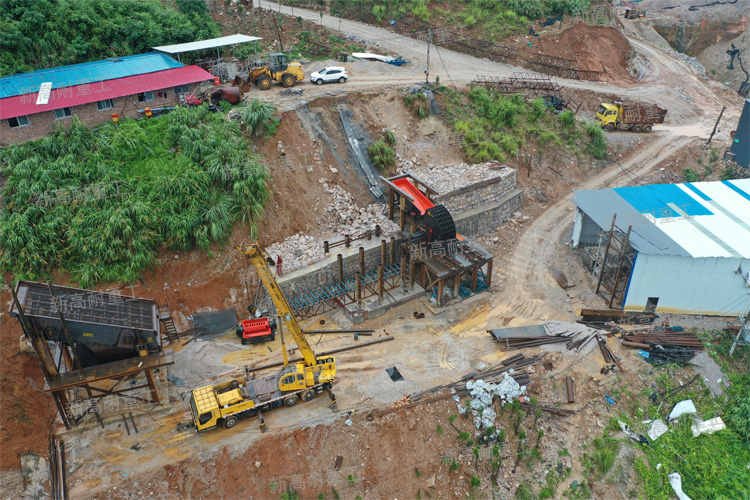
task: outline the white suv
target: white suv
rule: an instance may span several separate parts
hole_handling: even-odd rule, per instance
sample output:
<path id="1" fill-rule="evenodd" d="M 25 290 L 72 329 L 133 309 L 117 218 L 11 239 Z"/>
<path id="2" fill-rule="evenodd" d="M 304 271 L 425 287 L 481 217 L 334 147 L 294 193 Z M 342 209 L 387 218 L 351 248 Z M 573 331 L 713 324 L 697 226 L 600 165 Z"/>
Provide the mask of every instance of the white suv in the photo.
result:
<path id="1" fill-rule="evenodd" d="M 337 81 L 340 83 L 345 83 L 348 78 L 348 74 L 345 68 L 341 67 L 326 67 L 317 72 L 312 73 L 310 78 L 312 82 L 319 85 L 326 82 L 333 82 Z"/>

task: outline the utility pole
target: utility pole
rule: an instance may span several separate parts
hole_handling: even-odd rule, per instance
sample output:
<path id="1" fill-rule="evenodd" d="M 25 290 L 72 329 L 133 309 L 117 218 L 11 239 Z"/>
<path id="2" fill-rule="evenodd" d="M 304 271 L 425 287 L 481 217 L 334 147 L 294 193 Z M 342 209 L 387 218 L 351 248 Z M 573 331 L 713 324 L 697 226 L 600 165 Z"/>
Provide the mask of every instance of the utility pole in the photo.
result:
<path id="1" fill-rule="evenodd" d="M 706 144 L 708 145 L 710 144 L 715 133 L 719 123 L 722 117 L 723 113 L 726 109 L 726 107 L 723 107 L 717 120 L 708 140 Z"/>
<path id="2" fill-rule="evenodd" d="M 750 338 L 750 326 L 748 326 L 748 321 L 750 318 L 750 307 L 747 312 L 739 317 L 741 324 L 737 335 L 734 340 L 729 352 L 729 357 L 732 356 L 736 346 L 750 345 L 746 340 Z"/>
<path id="3" fill-rule="evenodd" d="M 429 61 L 430 57 L 431 35 L 431 28 L 428 28 L 428 38 L 427 59 L 425 73 L 425 83 L 428 84 L 429 82 L 429 69 L 430 65 Z"/>

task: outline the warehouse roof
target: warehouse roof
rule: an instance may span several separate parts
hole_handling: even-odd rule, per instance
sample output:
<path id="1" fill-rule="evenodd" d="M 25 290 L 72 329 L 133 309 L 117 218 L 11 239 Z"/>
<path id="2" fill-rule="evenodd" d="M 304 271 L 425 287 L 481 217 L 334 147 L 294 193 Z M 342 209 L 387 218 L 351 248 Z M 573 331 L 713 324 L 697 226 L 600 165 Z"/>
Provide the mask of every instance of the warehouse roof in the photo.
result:
<path id="1" fill-rule="evenodd" d="M 213 75 L 197 66 L 186 66 L 157 72 L 80 85 L 52 90 L 47 104 L 36 105 L 37 92 L 8 98 L 0 100 L 0 120 L 20 116 L 28 115 L 110 99 L 194 83 L 213 79 Z"/>
<path id="2" fill-rule="evenodd" d="M 617 226 L 622 229 L 632 226 L 630 243 L 637 251 L 649 254 L 673 255 L 698 258 L 703 257 L 733 257 L 750 258 L 750 179 L 743 180 L 652 185 L 574 192 L 573 202 L 602 228 L 609 229 L 614 215 L 617 215 Z"/>
<path id="3" fill-rule="evenodd" d="M 152 49 L 172 54 L 214 48 L 242 43 L 253 42 L 263 39 L 259 37 L 250 36 L 239 34 L 205 40 L 173 45 L 154 47 Z"/>
<path id="4" fill-rule="evenodd" d="M 39 70 L 33 72 L 14 75 L 0 79 L 0 99 L 38 92 L 41 84 L 45 82 L 52 82 L 52 90 L 61 88 L 87 84 L 182 67 L 182 64 L 166 54 L 152 52 L 145 54 L 108 59 L 86 63 Z"/>

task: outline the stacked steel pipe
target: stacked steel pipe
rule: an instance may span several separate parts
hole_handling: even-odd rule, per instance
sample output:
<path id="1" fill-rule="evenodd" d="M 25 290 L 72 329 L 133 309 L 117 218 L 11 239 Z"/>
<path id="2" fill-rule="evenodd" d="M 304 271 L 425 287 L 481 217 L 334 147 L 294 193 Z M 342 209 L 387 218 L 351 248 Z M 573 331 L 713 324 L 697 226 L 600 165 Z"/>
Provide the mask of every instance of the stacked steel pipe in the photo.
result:
<path id="1" fill-rule="evenodd" d="M 694 333 L 674 333 L 658 332 L 660 333 L 635 334 L 623 336 L 623 346 L 640 349 L 649 352 L 649 357 L 646 359 L 651 363 L 657 365 L 675 362 L 688 362 L 695 354 L 698 349 L 702 349 L 703 345 Z"/>

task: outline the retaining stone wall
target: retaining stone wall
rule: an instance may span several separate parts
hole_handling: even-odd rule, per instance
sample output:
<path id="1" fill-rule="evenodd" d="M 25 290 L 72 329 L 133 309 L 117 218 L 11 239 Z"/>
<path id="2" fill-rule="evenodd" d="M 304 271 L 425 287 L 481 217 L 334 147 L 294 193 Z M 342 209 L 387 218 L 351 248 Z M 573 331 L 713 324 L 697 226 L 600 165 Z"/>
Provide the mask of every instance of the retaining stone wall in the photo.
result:
<path id="1" fill-rule="evenodd" d="M 319 268 L 298 276 L 291 276 L 287 278 L 281 277 L 278 281 L 284 293 L 290 297 L 296 293 L 309 292 L 323 285 L 333 283 L 338 280 L 338 263 L 336 257 L 338 253 L 344 254 L 343 261 L 344 278 L 352 278 L 359 269 L 359 247 L 355 241 L 349 249 L 339 247 L 331 249 L 332 259 L 328 262 L 316 264 Z M 381 261 L 381 250 L 380 245 L 365 249 L 365 272 L 377 272 L 377 267 Z M 395 246 L 394 265 L 400 265 L 400 239 L 397 238 Z M 386 267 L 390 261 L 390 238 L 386 238 Z"/>
<path id="2" fill-rule="evenodd" d="M 435 203 L 444 205 L 455 218 L 466 212 L 470 211 L 478 207 L 485 207 L 499 201 L 509 192 L 516 188 L 516 183 L 517 171 L 514 169 L 509 169 L 502 172 L 496 177 L 475 183 L 438 196 L 435 200 Z"/>

